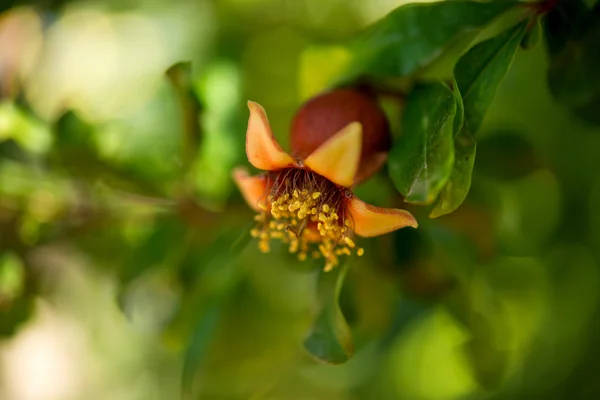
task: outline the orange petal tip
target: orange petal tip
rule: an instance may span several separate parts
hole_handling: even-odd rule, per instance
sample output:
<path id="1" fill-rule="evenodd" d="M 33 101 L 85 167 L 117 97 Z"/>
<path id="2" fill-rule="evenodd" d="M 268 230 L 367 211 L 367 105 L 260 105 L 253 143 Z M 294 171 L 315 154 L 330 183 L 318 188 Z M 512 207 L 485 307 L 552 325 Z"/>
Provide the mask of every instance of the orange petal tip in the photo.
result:
<path id="1" fill-rule="evenodd" d="M 384 234 L 406 227 L 418 228 L 418 223 L 412 214 L 406 210 L 376 207 L 368 204 L 357 198 L 351 198 L 348 204 L 348 209 L 354 224 L 353 228 L 355 233 L 360 236 L 367 237 L 371 237 Z"/>
<path id="2" fill-rule="evenodd" d="M 248 106 L 250 111 L 246 139 L 246 151 L 249 162 L 256 168 L 269 171 L 284 168 L 293 164 L 294 162 L 293 158 L 282 149 L 277 142 L 273 134 L 265 111 L 262 106 L 252 101 L 248 101 Z"/>

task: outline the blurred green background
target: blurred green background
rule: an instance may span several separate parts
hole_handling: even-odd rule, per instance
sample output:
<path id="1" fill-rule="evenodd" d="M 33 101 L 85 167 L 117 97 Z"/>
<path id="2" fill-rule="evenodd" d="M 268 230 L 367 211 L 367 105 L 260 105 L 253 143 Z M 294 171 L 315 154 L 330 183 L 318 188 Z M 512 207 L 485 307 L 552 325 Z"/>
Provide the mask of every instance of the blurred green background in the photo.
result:
<path id="1" fill-rule="evenodd" d="M 600 399 L 600 323 L 598 301 L 600 278 L 600 128 L 586 124 L 553 102 L 546 84 L 547 56 L 544 43 L 518 54 L 481 127 L 472 187 L 466 202 L 455 213 L 430 221 L 425 210 L 410 206 L 420 222 L 419 230 L 406 229 L 375 239 L 362 239 L 366 257 L 351 260 L 340 303 L 354 336 L 355 355 L 344 365 L 323 365 L 301 346 L 316 316 L 318 270 L 280 251 L 261 255 L 247 235 L 253 217 L 229 178 L 232 167 L 245 164 L 244 143 L 248 99 L 264 105 L 278 140 L 286 147 L 289 121 L 303 100 L 325 89 L 349 56 L 340 44 L 404 2 L 396 0 L 152 0 L 102 0 L 81 2 L 49 0 L 32 3 L 3 1 L 0 10 L 0 400 L 145 399 L 357 400 L 362 399 Z M 376 205 L 404 207 L 384 171 L 356 190 L 361 198 Z"/>

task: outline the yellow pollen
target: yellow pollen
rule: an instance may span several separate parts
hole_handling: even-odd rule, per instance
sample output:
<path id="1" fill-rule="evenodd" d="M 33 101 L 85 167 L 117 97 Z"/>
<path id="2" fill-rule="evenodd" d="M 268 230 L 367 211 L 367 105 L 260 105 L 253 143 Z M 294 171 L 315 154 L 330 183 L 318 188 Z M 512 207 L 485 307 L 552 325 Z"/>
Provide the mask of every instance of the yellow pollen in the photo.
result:
<path id="1" fill-rule="evenodd" d="M 355 243 L 348 237 L 344 237 L 344 241 L 350 248 L 354 248 L 355 247 Z"/>
<path id="2" fill-rule="evenodd" d="M 346 214 L 343 193 L 333 192 L 339 190 L 334 185 L 328 186 L 326 182 L 319 181 L 312 177 L 303 180 L 299 178 L 304 172 L 291 172 L 296 174 L 277 181 L 279 186 L 258 205 L 261 211 L 254 218 L 257 224 L 250 232 L 250 235 L 258 240 L 258 247 L 260 251 L 266 253 L 270 251 L 270 240 L 279 240 L 287 246 L 290 253 L 295 253 L 299 261 L 303 261 L 310 257 L 315 259 L 324 258 L 324 271 L 330 271 L 339 264 L 339 257 L 349 256 L 353 253 L 354 243 L 347 235 L 352 226 L 351 221 L 345 218 Z M 356 248 L 356 254 L 361 257 L 365 251 L 361 248 Z M 315 182 L 318 184 L 319 190 L 314 192 Z M 302 189 L 304 184 L 311 185 Z"/>
<path id="3" fill-rule="evenodd" d="M 362 248 L 358 248 L 356 253 L 357 253 L 358 256 L 363 256 L 364 254 L 364 249 Z"/>

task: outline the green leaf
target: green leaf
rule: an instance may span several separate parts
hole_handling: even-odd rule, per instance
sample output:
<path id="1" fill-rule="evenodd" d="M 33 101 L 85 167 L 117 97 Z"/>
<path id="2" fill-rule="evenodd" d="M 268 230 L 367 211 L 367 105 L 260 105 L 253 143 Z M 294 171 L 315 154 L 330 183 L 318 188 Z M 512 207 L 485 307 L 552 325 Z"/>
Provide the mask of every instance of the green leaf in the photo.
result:
<path id="1" fill-rule="evenodd" d="M 455 92 L 459 106 L 459 114 L 462 103 L 464 110 L 464 122 L 460 130 L 456 130 L 460 125 L 455 124 L 455 133 L 454 146 L 455 152 L 454 163 L 451 175 L 446 185 L 441 192 L 435 206 L 430 214 L 431 219 L 453 212 L 463 203 L 470 189 L 472 174 L 476 151 L 476 144 L 474 137 L 495 94 L 497 88 L 507 72 L 524 35 L 527 23 L 523 22 L 499 35 L 475 46 L 460 59 L 455 69 L 456 85 Z"/>
<path id="2" fill-rule="evenodd" d="M 457 105 L 457 109 L 454 121 L 454 135 L 457 136 L 461 131 L 463 127 L 464 123 L 464 115 L 465 113 L 463 100 L 455 78 L 452 83 L 452 89 Z"/>
<path id="3" fill-rule="evenodd" d="M 394 144 L 389 156 L 389 168 L 390 176 L 396 187 L 405 197 L 406 202 L 421 204 L 429 204 L 433 202 L 446 183 L 451 174 L 454 161 L 454 146 L 453 142 L 454 120 L 457 108 L 455 96 L 447 86 L 441 82 L 437 83 L 418 85 L 408 96 L 402 122 L 402 130 L 403 134 Z"/>
<path id="4" fill-rule="evenodd" d="M 472 135 L 476 133 L 501 81 L 507 72 L 512 62 L 515 52 L 518 47 L 525 32 L 526 22 L 523 22 L 499 35 L 475 46 L 460 59 L 455 68 L 455 78 L 463 98 L 465 117 L 465 125 L 463 129 L 468 134 Z"/>
<path id="5" fill-rule="evenodd" d="M 354 347 L 351 335 L 350 329 L 342 313 L 338 302 L 339 296 L 345 277 L 347 270 L 347 265 L 341 265 L 331 272 L 319 272 L 318 292 L 319 312 L 314 324 L 305 341 L 304 346 L 308 352 L 318 360 L 330 364 L 340 364 L 346 362 L 354 353 Z"/>
<path id="6" fill-rule="evenodd" d="M 460 133 L 455 139 L 454 145 L 455 149 L 455 160 L 451 176 L 443 190 L 440 193 L 435 206 L 429 216 L 433 218 L 448 214 L 456 210 L 464 201 L 470 189 L 472 173 L 476 151 L 476 142 L 470 136 L 465 133 Z"/>
<path id="7" fill-rule="evenodd" d="M 593 10 L 588 10 L 587 6 L 578 1 L 560 3 L 561 7 L 550 12 L 546 19 L 545 28 L 550 54 L 550 67 L 548 71 L 548 81 L 550 90 L 554 98 L 560 103 L 574 111 L 583 118 L 592 122 L 598 122 L 597 112 L 589 111 L 594 109 L 600 98 L 600 53 L 598 49 L 600 45 L 600 5 L 597 4 Z"/>
<path id="8" fill-rule="evenodd" d="M 398 8 L 376 23 L 358 40 L 353 49 L 354 57 L 352 68 L 354 74 L 385 76 L 405 76 L 413 73 L 438 57 L 447 46 L 468 34 L 476 33 L 496 17 L 513 6 L 517 2 L 514 0 L 483 3 L 472 1 L 448 1 L 425 4 L 408 4 Z"/>

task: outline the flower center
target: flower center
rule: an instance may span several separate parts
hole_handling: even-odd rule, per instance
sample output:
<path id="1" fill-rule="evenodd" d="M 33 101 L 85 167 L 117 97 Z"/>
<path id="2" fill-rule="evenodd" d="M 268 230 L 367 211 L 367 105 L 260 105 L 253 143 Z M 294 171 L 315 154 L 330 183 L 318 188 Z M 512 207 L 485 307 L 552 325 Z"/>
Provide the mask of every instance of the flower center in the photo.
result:
<path id="1" fill-rule="evenodd" d="M 288 244 L 290 253 L 298 253 L 298 260 L 306 260 L 309 254 L 314 258 L 324 257 L 326 272 L 339 264 L 339 256 L 350 255 L 355 246 L 351 238 L 353 224 L 346 210 L 346 202 L 351 193 L 348 189 L 340 187 L 322 176 L 311 171 L 297 168 L 289 168 L 270 173 L 270 190 L 260 205 L 263 210 L 255 218 L 259 225 L 250 231 L 252 236 L 259 238 L 259 249 L 263 252 L 270 251 L 270 240 L 275 239 Z M 356 254 L 360 256 L 365 252 L 362 248 L 356 248 Z"/>

